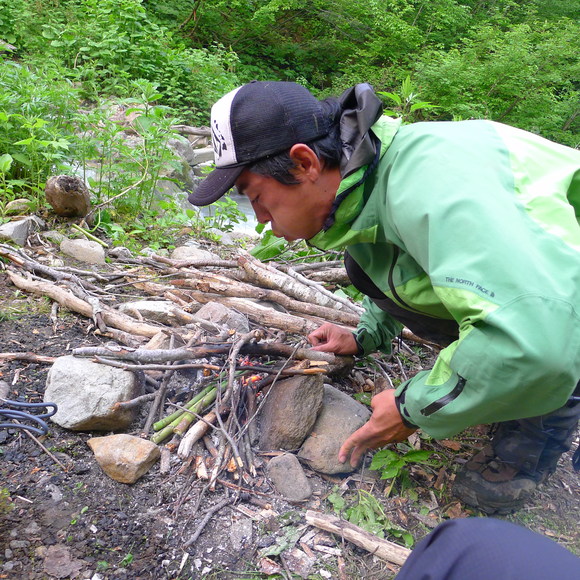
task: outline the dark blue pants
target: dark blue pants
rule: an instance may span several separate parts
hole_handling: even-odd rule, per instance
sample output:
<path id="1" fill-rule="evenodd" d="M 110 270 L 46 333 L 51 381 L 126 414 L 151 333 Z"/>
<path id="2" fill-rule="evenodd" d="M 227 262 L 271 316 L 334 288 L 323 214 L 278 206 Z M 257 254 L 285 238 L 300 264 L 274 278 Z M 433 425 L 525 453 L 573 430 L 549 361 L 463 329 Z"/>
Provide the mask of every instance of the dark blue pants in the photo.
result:
<path id="1" fill-rule="evenodd" d="M 518 525 L 492 518 L 465 518 L 445 521 L 419 542 L 397 576 L 397 580 L 580 580 L 580 559 L 552 540 Z"/>

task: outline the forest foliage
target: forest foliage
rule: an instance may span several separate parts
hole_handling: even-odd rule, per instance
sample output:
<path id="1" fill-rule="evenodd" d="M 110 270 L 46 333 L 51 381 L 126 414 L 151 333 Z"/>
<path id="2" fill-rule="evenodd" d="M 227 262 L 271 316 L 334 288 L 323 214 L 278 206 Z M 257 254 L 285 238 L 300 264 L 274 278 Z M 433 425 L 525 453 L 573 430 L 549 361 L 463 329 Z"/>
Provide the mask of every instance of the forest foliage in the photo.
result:
<path id="1" fill-rule="evenodd" d="M 62 165 L 79 165 L 89 153 L 86 137 L 94 138 L 106 120 L 95 118 L 91 130 L 86 110 L 98 111 L 101 104 L 111 99 L 133 99 L 151 108 L 147 153 L 160 151 L 170 133 L 170 125 L 163 118 L 195 125 L 207 124 L 211 104 L 231 88 L 253 79 L 290 80 L 303 84 L 319 97 L 336 95 L 357 82 L 369 82 L 384 97 L 387 108 L 394 109 L 398 99 L 407 121 L 486 118 L 514 125 L 576 148 L 580 143 L 578 31 L 580 4 L 566 0 L 251 0 L 38 0 L 0 0 L 0 185 L 2 201 L 26 193 L 42 204 L 43 181 Z M 98 190 L 112 196 L 127 184 L 120 182 Z M 135 216 L 144 203 L 140 199 L 125 209 Z M 404 110 L 411 101 L 426 104 Z"/>

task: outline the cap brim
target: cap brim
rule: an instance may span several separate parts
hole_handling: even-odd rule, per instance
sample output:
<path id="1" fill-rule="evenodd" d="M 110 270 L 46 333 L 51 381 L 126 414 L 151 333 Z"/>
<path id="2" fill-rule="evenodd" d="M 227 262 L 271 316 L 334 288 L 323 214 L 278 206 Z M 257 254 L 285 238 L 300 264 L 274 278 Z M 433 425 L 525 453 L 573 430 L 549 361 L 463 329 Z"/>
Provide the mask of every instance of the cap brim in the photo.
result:
<path id="1" fill-rule="evenodd" d="M 188 197 L 188 201 L 193 205 L 200 206 L 206 206 L 216 201 L 220 198 L 229 190 L 233 187 L 236 180 L 246 167 L 237 165 L 236 167 L 226 167 L 214 169 L 199 185 Z"/>

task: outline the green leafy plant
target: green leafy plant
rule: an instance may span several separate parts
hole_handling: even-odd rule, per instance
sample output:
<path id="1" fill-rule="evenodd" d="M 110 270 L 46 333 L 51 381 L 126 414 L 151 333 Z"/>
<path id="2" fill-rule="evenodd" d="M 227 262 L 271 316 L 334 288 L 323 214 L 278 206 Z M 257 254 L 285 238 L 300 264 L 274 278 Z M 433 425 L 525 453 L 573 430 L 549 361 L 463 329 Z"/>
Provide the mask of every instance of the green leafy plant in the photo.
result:
<path id="1" fill-rule="evenodd" d="M 373 495 L 366 491 L 362 490 L 358 490 L 356 499 L 350 504 L 335 490 L 326 498 L 332 505 L 337 514 L 343 516 L 350 522 L 381 538 L 391 536 L 400 540 L 408 547 L 412 546 L 414 542 L 413 536 L 408 532 L 399 528 L 390 521 L 380 503 Z"/>
<path id="2" fill-rule="evenodd" d="M 410 123 L 421 119 L 419 113 L 424 116 L 424 112 L 439 108 L 428 101 L 421 101 L 416 87 L 408 75 L 401 84 L 400 88 L 398 93 L 383 91 L 378 91 L 377 94 L 385 100 L 390 102 L 392 108 L 384 110 L 384 114 L 394 117 L 401 117 L 404 123 Z"/>
<path id="3" fill-rule="evenodd" d="M 239 208 L 236 202 L 230 196 L 224 196 L 209 207 L 210 214 L 204 218 L 208 228 L 215 228 L 225 232 L 229 232 L 233 230 L 235 225 L 247 221 L 247 217 Z"/>
<path id="4" fill-rule="evenodd" d="M 392 480 L 386 492 L 387 497 L 390 494 L 396 481 L 400 479 L 402 488 L 408 486 L 408 476 L 406 468 L 409 464 L 440 465 L 439 462 L 431 460 L 432 451 L 424 450 L 406 450 L 401 454 L 391 449 L 382 449 L 375 453 L 371 462 L 370 469 L 380 471 L 381 475 L 381 479 L 390 479 Z"/>
<path id="5" fill-rule="evenodd" d="M 134 558 L 133 554 L 129 552 L 123 558 L 118 565 L 124 568 L 128 567 L 132 562 L 133 562 Z"/>

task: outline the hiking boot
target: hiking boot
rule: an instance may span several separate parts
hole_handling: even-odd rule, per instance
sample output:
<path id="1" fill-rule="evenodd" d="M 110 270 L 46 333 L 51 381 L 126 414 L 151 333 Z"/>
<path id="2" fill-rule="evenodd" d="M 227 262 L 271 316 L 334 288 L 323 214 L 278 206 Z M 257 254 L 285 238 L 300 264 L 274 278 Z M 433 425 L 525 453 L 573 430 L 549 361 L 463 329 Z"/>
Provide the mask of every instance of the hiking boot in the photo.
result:
<path id="1" fill-rule="evenodd" d="M 495 455 L 490 444 L 474 456 L 462 468 L 458 473 L 453 486 L 452 493 L 463 502 L 484 512 L 489 515 L 496 514 L 502 515 L 511 513 L 522 507 L 545 478 L 548 473 L 527 474 L 519 471 L 511 465 L 503 461 Z"/>

